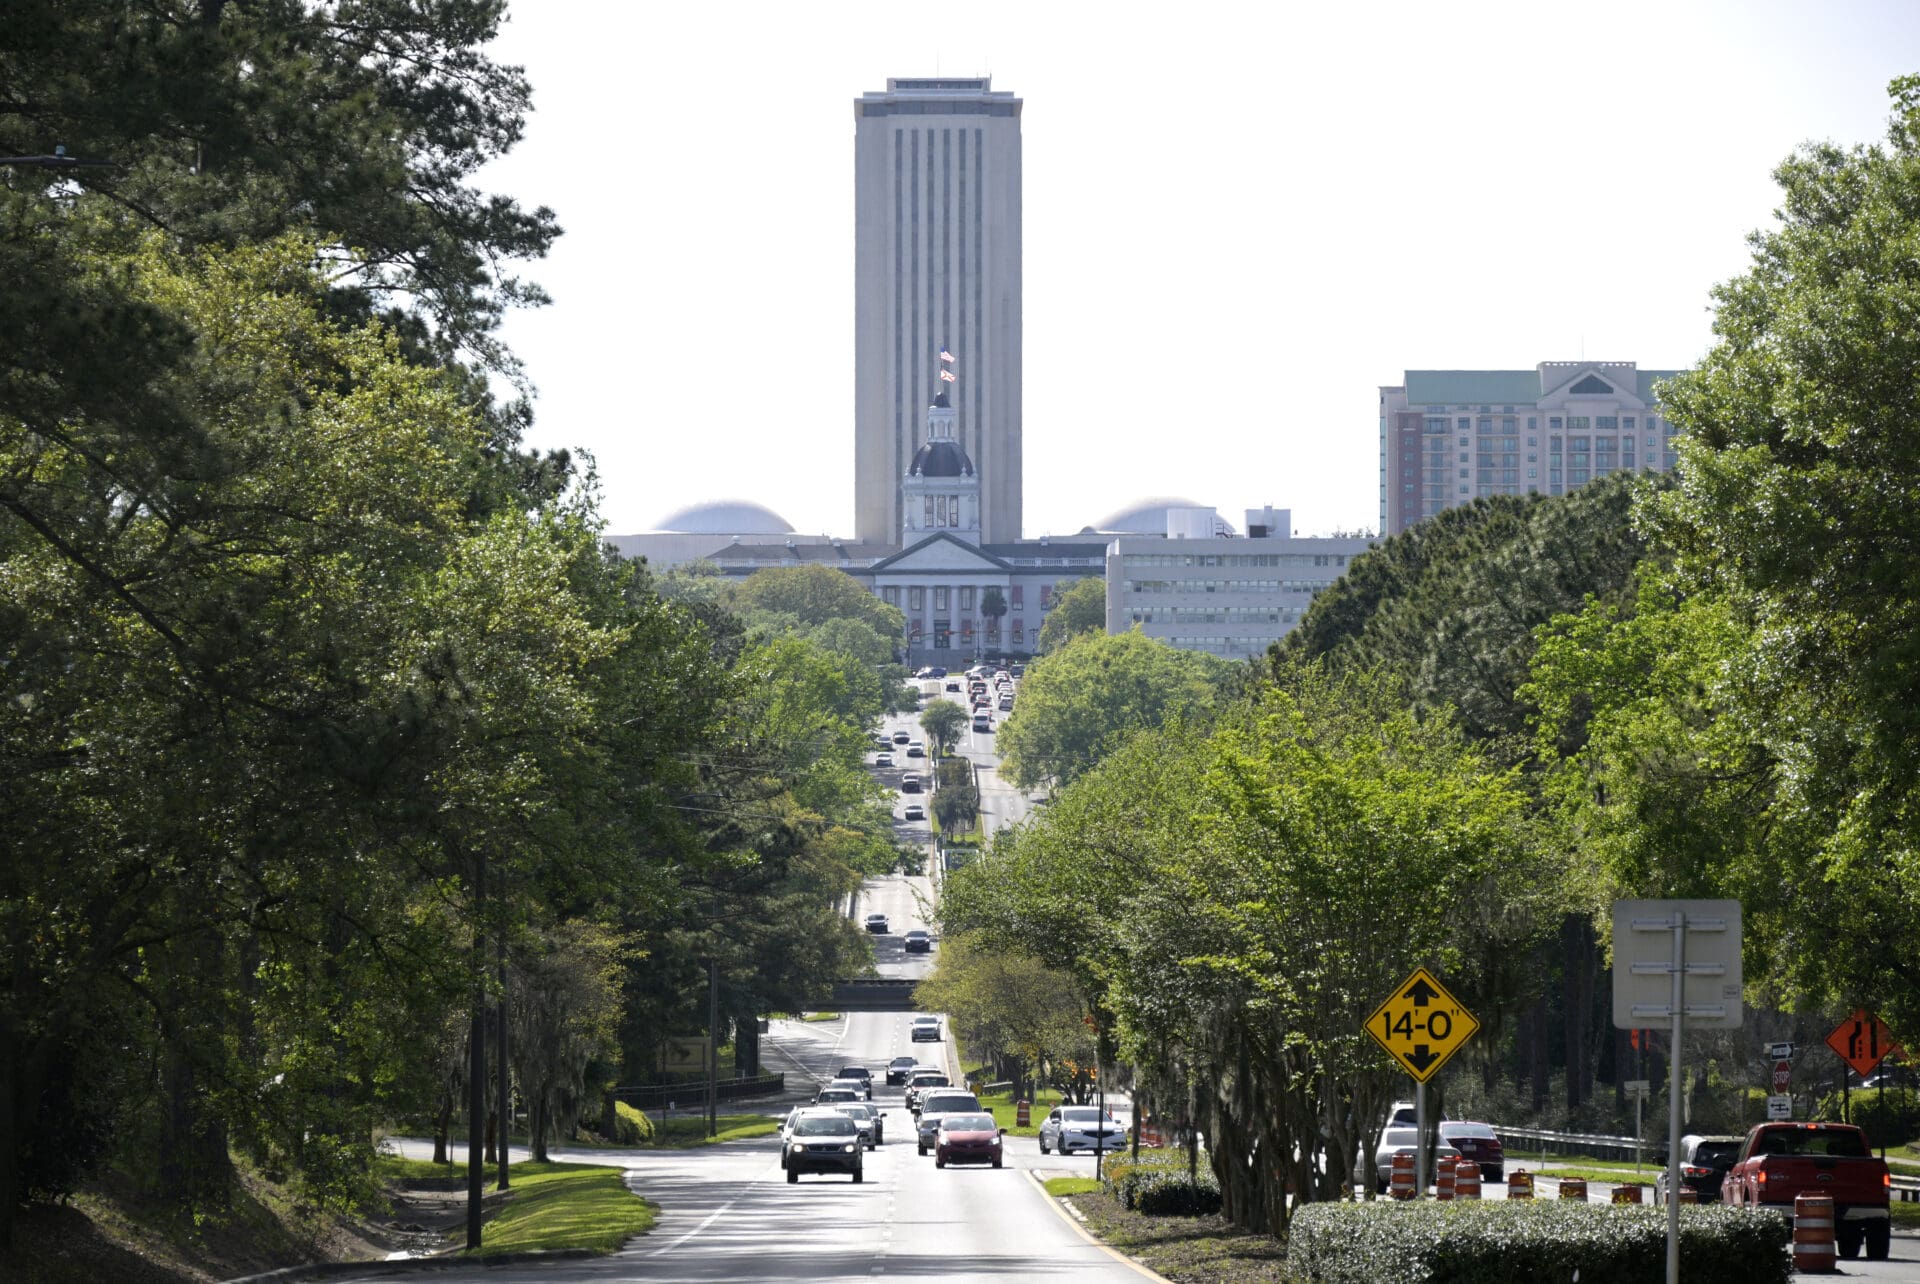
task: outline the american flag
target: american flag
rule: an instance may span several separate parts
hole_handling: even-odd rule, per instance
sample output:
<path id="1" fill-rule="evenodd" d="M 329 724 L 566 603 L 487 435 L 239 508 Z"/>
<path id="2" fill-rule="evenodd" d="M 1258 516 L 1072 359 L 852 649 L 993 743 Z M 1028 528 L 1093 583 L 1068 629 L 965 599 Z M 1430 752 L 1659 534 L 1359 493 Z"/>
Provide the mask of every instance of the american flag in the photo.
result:
<path id="1" fill-rule="evenodd" d="M 943 346 L 939 351 L 938 355 L 940 360 L 950 364 L 955 362 L 955 358 L 951 352 L 947 347 Z"/>
<path id="2" fill-rule="evenodd" d="M 952 382 L 957 382 L 956 375 L 950 371 L 943 369 L 939 371 L 939 376 L 943 381 Z"/>

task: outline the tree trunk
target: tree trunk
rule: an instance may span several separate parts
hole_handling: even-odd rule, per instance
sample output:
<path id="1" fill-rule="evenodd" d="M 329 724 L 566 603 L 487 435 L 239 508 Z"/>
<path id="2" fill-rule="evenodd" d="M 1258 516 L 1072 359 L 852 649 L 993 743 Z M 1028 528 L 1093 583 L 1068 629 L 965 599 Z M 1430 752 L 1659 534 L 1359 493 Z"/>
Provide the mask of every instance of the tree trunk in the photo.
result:
<path id="1" fill-rule="evenodd" d="M 225 1124 L 209 1110 L 191 1040 L 177 1029 L 167 1035 L 163 1056 L 159 1146 L 156 1173 L 158 1191 L 163 1198 L 184 1203 L 200 1201 L 224 1193 L 232 1176 Z"/>
<path id="2" fill-rule="evenodd" d="M 468 1130 L 468 1194 L 466 1248 L 473 1250 L 481 1247 L 483 1232 L 483 1191 L 485 1180 L 485 1164 L 480 1146 L 487 1127 L 487 1081 L 485 963 L 485 940 L 482 927 L 485 911 L 485 857 L 476 854 L 474 865 L 474 929 L 473 990 L 469 1036 Z"/>
<path id="3" fill-rule="evenodd" d="M 434 1141 L 433 1163 L 437 1165 L 446 1165 L 450 1163 L 448 1149 L 451 1121 L 455 1106 L 454 1097 L 450 1088 L 443 1088 L 440 1106 L 437 1114 Z"/>
<path id="4" fill-rule="evenodd" d="M 549 1118 L 547 1102 L 548 1094 L 545 1090 L 530 1094 L 529 1107 L 530 1151 L 533 1162 L 548 1162 L 547 1140 L 549 1129 Z"/>
<path id="5" fill-rule="evenodd" d="M 1550 1100 L 1550 1061 L 1548 1049 L 1548 1009 L 1545 997 L 1537 998 L 1530 1009 L 1525 1026 L 1528 1032 L 1529 1055 L 1527 1068 L 1530 1077 L 1532 1110 L 1536 1112 L 1544 1111 Z"/>

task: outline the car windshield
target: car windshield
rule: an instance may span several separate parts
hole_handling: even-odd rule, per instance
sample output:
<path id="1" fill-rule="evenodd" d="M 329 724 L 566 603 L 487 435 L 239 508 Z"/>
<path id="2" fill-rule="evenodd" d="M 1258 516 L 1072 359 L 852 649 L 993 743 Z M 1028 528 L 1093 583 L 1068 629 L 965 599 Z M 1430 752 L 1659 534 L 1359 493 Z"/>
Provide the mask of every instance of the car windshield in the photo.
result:
<path id="1" fill-rule="evenodd" d="M 872 1118 L 872 1108 L 865 1103 L 847 1103 L 837 1108 L 840 1112 L 858 1120 L 865 1120 Z"/>
<path id="2" fill-rule="evenodd" d="M 1496 1134 L 1490 1126 L 1481 1124 L 1448 1124 L 1441 1129 L 1441 1135 L 1449 1140 L 1457 1138 L 1494 1139 Z"/>
<path id="3" fill-rule="evenodd" d="M 922 1111 L 934 1113 L 979 1109 L 980 1105 L 976 1097 L 969 1093 L 929 1094 Z"/>
<path id="4" fill-rule="evenodd" d="M 1100 1110 L 1094 1107 L 1078 1107 L 1063 1109 L 1061 1113 L 1062 1120 L 1068 1122 L 1101 1122 L 1105 1117 Z"/>
<path id="5" fill-rule="evenodd" d="M 896 1068 L 906 1068 L 917 1064 L 914 1058 L 910 1057 L 897 1057 L 890 1062 L 890 1066 Z"/>
<path id="6" fill-rule="evenodd" d="M 857 1126 L 850 1117 L 837 1112 L 832 1115 L 812 1116 L 800 1118 L 795 1127 L 795 1134 L 802 1136 L 824 1136 L 851 1135 L 857 1133 Z"/>
<path id="7" fill-rule="evenodd" d="M 945 1086 L 950 1082 L 944 1074 L 929 1075 L 923 1074 L 914 1075 L 913 1086 L 924 1087 Z"/>
<path id="8" fill-rule="evenodd" d="M 821 1091 L 820 1096 L 821 1100 L 853 1100 L 856 1095 L 853 1089 L 847 1088 L 829 1088 Z"/>
<path id="9" fill-rule="evenodd" d="M 940 1127 L 949 1132 L 974 1131 L 996 1131 L 995 1120 L 988 1114 L 948 1114 L 941 1119 Z"/>
<path id="10" fill-rule="evenodd" d="M 855 1079 L 865 1079 L 869 1073 L 864 1067 L 844 1067 L 838 1073 L 836 1078 Z"/>

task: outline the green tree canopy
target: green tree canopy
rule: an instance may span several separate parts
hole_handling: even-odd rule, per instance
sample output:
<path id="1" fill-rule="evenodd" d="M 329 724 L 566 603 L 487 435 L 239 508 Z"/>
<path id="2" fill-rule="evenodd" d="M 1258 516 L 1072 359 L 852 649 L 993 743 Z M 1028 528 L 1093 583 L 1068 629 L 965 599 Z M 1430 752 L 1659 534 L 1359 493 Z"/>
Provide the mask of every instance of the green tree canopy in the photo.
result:
<path id="1" fill-rule="evenodd" d="M 1083 578 L 1072 582 L 1063 590 L 1056 587 L 1052 609 L 1048 612 L 1036 642 L 1037 651 L 1044 654 L 1054 652 L 1074 638 L 1089 633 L 1104 633 L 1106 629 L 1106 583 L 1102 578 Z"/>
<path id="2" fill-rule="evenodd" d="M 943 754 L 951 750 L 969 725 L 968 713 L 952 700 L 939 699 L 929 702 L 921 714 L 920 724 L 937 753 Z"/>
<path id="3" fill-rule="evenodd" d="M 1236 680 L 1234 665 L 1205 653 L 1180 651 L 1133 631 L 1120 635 L 1084 634 L 1028 667 L 1016 709 L 996 733 L 1004 771 L 1020 788 L 1031 788 L 1044 781 L 1069 782 L 1090 768 L 1129 730 L 1156 728 L 1171 719 L 1203 718 Z"/>
<path id="4" fill-rule="evenodd" d="M 779 612 L 793 615 L 803 627 L 813 628 L 841 619 L 863 622 L 882 637 L 891 640 L 902 636 L 905 620 L 902 611 L 885 603 L 857 581 L 837 569 L 816 565 L 796 567 L 765 568 L 732 587 L 729 597 L 732 608 L 746 617 L 757 611 Z"/>

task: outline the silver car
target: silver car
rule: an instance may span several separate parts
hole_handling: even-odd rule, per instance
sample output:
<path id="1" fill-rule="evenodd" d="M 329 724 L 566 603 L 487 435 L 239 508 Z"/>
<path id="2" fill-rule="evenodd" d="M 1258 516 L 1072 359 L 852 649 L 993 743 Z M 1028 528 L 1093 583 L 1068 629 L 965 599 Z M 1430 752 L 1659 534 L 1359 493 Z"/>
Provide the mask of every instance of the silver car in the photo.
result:
<path id="1" fill-rule="evenodd" d="M 1386 1193 L 1389 1189 L 1393 1159 L 1396 1154 L 1415 1155 L 1419 1131 L 1415 1128 L 1390 1127 L 1384 1131 L 1375 1156 L 1375 1183 L 1377 1193 Z M 1460 1152 L 1453 1146 L 1440 1141 L 1434 1146 L 1433 1159 L 1435 1163 L 1442 1157 L 1459 1158 Z"/>
<path id="2" fill-rule="evenodd" d="M 1042 1123 L 1039 1134 L 1039 1145 L 1042 1155 L 1054 1150 L 1065 1156 L 1077 1150 L 1118 1150 L 1128 1145 L 1127 1130 L 1110 1114 L 1095 1106 L 1060 1105 L 1052 1109 Z"/>
<path id="3" fill-rule="evenodd" d="M 861 1140 L 870 1151 L 884 1142 L 883 1129 L 884 1112 L 877 1110 L 866 1102 L 835 1103 L 832 1108 L 853 1118 L 859 1129 Z"/>

